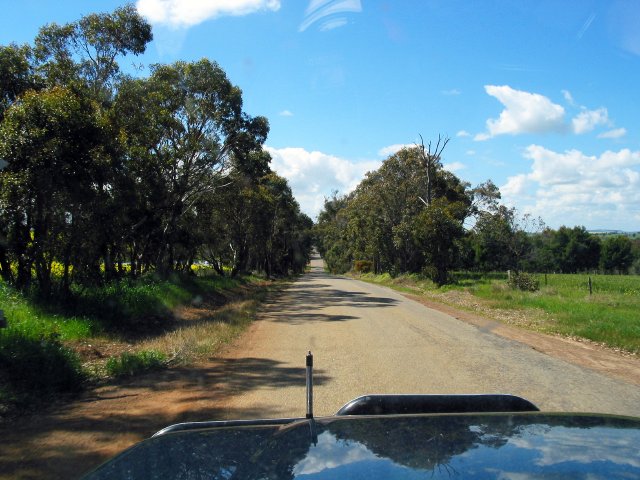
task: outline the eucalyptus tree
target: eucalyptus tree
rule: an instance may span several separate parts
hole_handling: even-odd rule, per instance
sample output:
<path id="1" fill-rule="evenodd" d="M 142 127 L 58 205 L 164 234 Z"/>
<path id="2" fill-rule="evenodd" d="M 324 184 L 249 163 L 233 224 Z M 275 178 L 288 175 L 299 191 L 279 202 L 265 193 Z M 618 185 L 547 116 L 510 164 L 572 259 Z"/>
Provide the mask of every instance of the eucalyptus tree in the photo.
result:
<path id="1" fill-rule="evenodd" d="M 633 249 L 633 243 L 629 237 L 621 235 L 607 237 L 602 243 L 602 250 L 600 260 L 600 268 L 607 273 L 611 273 L 616 272 L 622 274 L 627 274 L 634 260 Z"/>
<path id="2" fill-rule="evenodd" d="M 40 291 L 46 295 L 51 291 L 51 265 L 54 260 L 65 256 L 65 241 L 78 218 L 82 217 L 82 206 L 87 204 L 95 193 L 90 189 L 96 174 L 93 153 L 100 141 L 98 128 L 91 103 L 60 86 L 38 92 L 32 91 L 27 93 L 7 111 L 0 127 L 0 156 L 9 162 L 0 175 L 0 189 L 2 193 L 1 211 L 8 226 L 8 244 L 13 253 L 17 268 L 16 282 L 19 287 L 28 286 L 34 268 Z"/>
<path id="3" fill-rule="evenodd" d="M 517 247 L 521 244 L 522 236 L 516 222 L 517 212 L 502 205 L 498 205 L 492 210 L 479 213 L 471 233 L 475 256 L 475 267 L 485 271 L 505 271 L 509 269 L 519 269 L 518 261 L 522 255 L 521 249 Z"/>
<path id="4" fill-rule="evenodd" d="M 318 251 L 323 258 L 327 269 L 334 273 L 344 273 L 350 269 L 353 258 L 345 237 L 345 230 L 348 219 L 346 213 L 346 208 L 349 202 L 348 196 L 344 195 L 339 195 L 335 190 L 329 198 L 325 198 L 323 207 L 318 216 L 317 221 L 314 226 L 314 239 L 315 245 Z"/>
<path id="5" fill-rule="evenodd" d="M 0 122 L 4 116 L 4 112 L 26 91 L 35 89 L 39 87 L 38 81 L 34 74 L 33 55 L 31 47 L 27 45 L 20 46 L 13 44 L 7 46 L 0 46 Z"/>
<path id="6" fill-rule="evenodd" d="M 268 133 L 268 123 L 265 117 L 251 117 L 242 111 L 242 94 L 239 88 L 231 84 L 223 70 L 214 62 L 203 58 L 195 63 L 177 62 L 171 65 L 155 65 L 148 79 L 128 80 L 120 89 L 115 108 L 120 118 L 125 119 L 123 126 L 127 134 L 125 141 L 128 153 L 127 166 L 136 182 L 135 188 L 146 194 L 146 216 L 138 221 L 144 223 L 147 240 L 155 243 L 156 255 L 154 263 L 162 273 L 169 272 L 174 262 L 173 244 L 178 240 L 180 224 L 202 196 L 223 186 L 235 163 L 249 169 L 255 152 L 260 151 Z"/>
<path id="7" fill-rule="evenodd" d="M 64 264 L 63 289 L 68 289 L 72 275 L 100 280 L 100 258 L 109 273 L 111 246 L 119 236 L 112 217 L 119 211 L 116 202 L 120 157 L 116 132 L 110 121 L 109 111 L 114 91 L 121 77 L 117 59 L 129 53 L 140 54 L 151 39 L 151 29 L 130 4 L 107 14 L 92 14 L 67 25 L 49 24 L 40 29 L 33 46 L 12 46 L 0 48 L 0 93 L 2 129 L 0 140 L 2 157 L 8 166 L 0 174 L 3 189 L 0 216 L 12 226 L 4 241 L 12 261 L 17 265 L 17 285 L 25 287 L 30 281 L 32 263 L 41 292 L 50 292 L 50 269 L 54 259 Z"/>
<path id="8" fill-rule="evenodd" d="M 68 85 L 80 83 L 90 90 L 92 98 L 103 102 L 111 100 L 121 76 L 118 58 L 131 54 L 137 55 L 144 52 L 148 43 L 152 40 L 151 26 L 137 13 L 135 6 L 128 4 L 108 13 L 96 13 L 87 15 L 75 22 L 63 25 L 52 23 L 41 28 L 35 39 L 34 48 L 37 70 L 48 84 Z"/>
<path id="9" fill-rule="evenodd" d="M 442 168 L 439 159 L 425 169 L 424 158 L 425 151 L 420 146 L 401 150 L 387 159 L 378 170 L 369 173 L 352 194 L 344 199 L 344 206 L 338 211 L 330 215 L 329 208 L 335 210 L 334 202 L 325 202 L 325 209 L 320 215 L 317 231 L 330 268 L 348 269 L 352 260 L 368 260 L 373 262 L 375 271 L 395 273 L 426 271 L 438 282 L 443 282 L 447 277 L 447 271 L 453 263 L 457 249 L 456 242 L 464 235 L 463 222 L 474 211 L 472 202 L 474 195 L 468 184 Z M 423 198 L 424 190 L 428 184 L 427 199 Z M 440 152 L 443 147 L 439 144 L 435 151 Z"/>

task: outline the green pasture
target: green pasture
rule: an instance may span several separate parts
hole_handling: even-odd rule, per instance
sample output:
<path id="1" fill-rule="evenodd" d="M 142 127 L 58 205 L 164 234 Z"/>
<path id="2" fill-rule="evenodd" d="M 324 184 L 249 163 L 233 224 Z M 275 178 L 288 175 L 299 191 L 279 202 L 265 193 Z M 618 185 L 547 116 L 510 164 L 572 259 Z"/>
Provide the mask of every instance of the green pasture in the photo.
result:
<path id="1" fill-rule="evenodd" d="M 534 274 L 541 284 L 537 292 L 524 292 L 507 287 L 507 275 L 503 273 L 459 273 L 455 275 L 456 283 L 439 289 L 431 282 L 416 275 L 400 276 L 392 279 L 389 275 L 363 275 L 361 279 L 384 284 L 394 288 L 424 295 L 436 300 L 451 304 L 447 291 L 456 290 L 470 293 L 490 312 L 513 310 L 536 318 L 531 324 L 538 330 L 549 333 L 583 338 L 640 355 L 640 276 L 584 274 Z M 591 294 L 589 290 L 589 278 L 591 278 Z"/>

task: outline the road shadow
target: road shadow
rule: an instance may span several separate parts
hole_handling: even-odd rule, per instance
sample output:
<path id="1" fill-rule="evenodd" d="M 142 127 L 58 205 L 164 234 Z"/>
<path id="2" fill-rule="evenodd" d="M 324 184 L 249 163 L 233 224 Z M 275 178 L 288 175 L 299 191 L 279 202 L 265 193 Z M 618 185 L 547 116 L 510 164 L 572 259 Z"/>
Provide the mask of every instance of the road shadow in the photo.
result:
<path id="1" fill-rule="evenodd" d="M 121 382 L 113 382 L 88 391 L 77 402 L 54 406 L 47 412 L 41 412 L 31 417 L 24 417 L 0 426 L 0 479 L 77 478 L 131 445 L 150 437 L 155 432 L 171 424 L 194 421 L 263 418 L 274 418 L 280 414 L 273 408 L 223 408 L 233 397 L 243 395 L 255 389 L 279 389 L 291 386 L 305 386 L 305 366 L 295 368 L 268 358 L 250 358 L 224 359 L 192 368 L 175 368 L 143 375 Z M 322 368 L 314 370 L 314 384 L 322 385 L 331 379 Z"/>
<path id="2" fill-rule="evenodd" d="M 347 313 L 336 314 L 332 313 L 324 313 L 323 309 L 338 307 L 360 309 L 393 307 L 399 303 L 396 299 L 390 297 L 378 296 L 362 291 L 337 289 L 332 282 L 336 277 L 323 271 L 316 267 L 287 288 L 285 292 L 267 302 L 262 309 L 263 317 L 269 320 L 297 324 L 307 322 L 326 322 L 347 321 L 360 318 L 356 315 L 351 315 Z"/>

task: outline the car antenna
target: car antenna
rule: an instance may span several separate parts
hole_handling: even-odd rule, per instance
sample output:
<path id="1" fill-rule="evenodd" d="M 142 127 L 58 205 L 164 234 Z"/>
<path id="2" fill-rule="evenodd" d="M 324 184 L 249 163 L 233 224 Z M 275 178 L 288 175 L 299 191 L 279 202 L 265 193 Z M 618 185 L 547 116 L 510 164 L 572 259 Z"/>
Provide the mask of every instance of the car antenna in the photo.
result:
<path id="1" fill-rule="evenodd" d="M 307 393 L 306 397 L 307 409 L 306 417 L 309 421 L 311 440 L 314 446 L 317 445 L 318 440 L 316 424 L 313 414 L 313 356 L 310 350 L 306 356 L 306 381 Z"/>
<path id="2" fill-rule="evenodd" d="M 313 356 L 310 350 L 306 356 L 306 403 L 307 408 L 306 419 L 313 419 Z"/>

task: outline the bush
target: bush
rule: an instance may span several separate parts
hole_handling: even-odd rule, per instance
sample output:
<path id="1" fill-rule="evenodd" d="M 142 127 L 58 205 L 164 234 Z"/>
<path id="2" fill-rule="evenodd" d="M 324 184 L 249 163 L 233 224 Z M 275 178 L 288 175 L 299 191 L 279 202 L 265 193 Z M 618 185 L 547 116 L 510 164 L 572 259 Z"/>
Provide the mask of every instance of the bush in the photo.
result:
<path id="1" fill-rule="evenodd" d="M 80 391 L 86 377 L 79 359 L 75 353 L 61 344 L 59 340 L 53 335 L 40 338 L 29 336 L 18 330 L 10 329 L 5 331 L 0 331 L 0 371 L 2 371 L 0 389 L 4 390 L 4 395 L 19 399 L 27 396 L 32 400 L 40 400 L 50 395 Z"/>
<path id="2" fill-rule="evenodd" d="M 533 276 L 524 272 L 520 272 L 518 273 L 512 273 L 509 278 L 508 281 L 509 286 L 513 289 L 517 289 L 523 291 L 527 291 L 531 292 L 538 291 L 540 286 L 539 280 Z"/>
<path id="3" fill-rule="evenodd" d="M 118 377 L 123 376 L 130 376 L 145 371 L 159 369 L 163 368 L 166 364 L 166 356 L 161 352 L 153 350 L 131 353 L 127 352 L 123 353 L 118 357 L 113 357 L 109 358 L 106 364 L 107 371 L 110 375 Z"/>
<path id="4" fill-rule="evenodd" d="M 371 273 L 373 270 L 373 263 L 372 261 L 362 260 L 357 260 L 353 262 L 355 263 L 353 268 L 354 272 L 359 273 Z"/>

